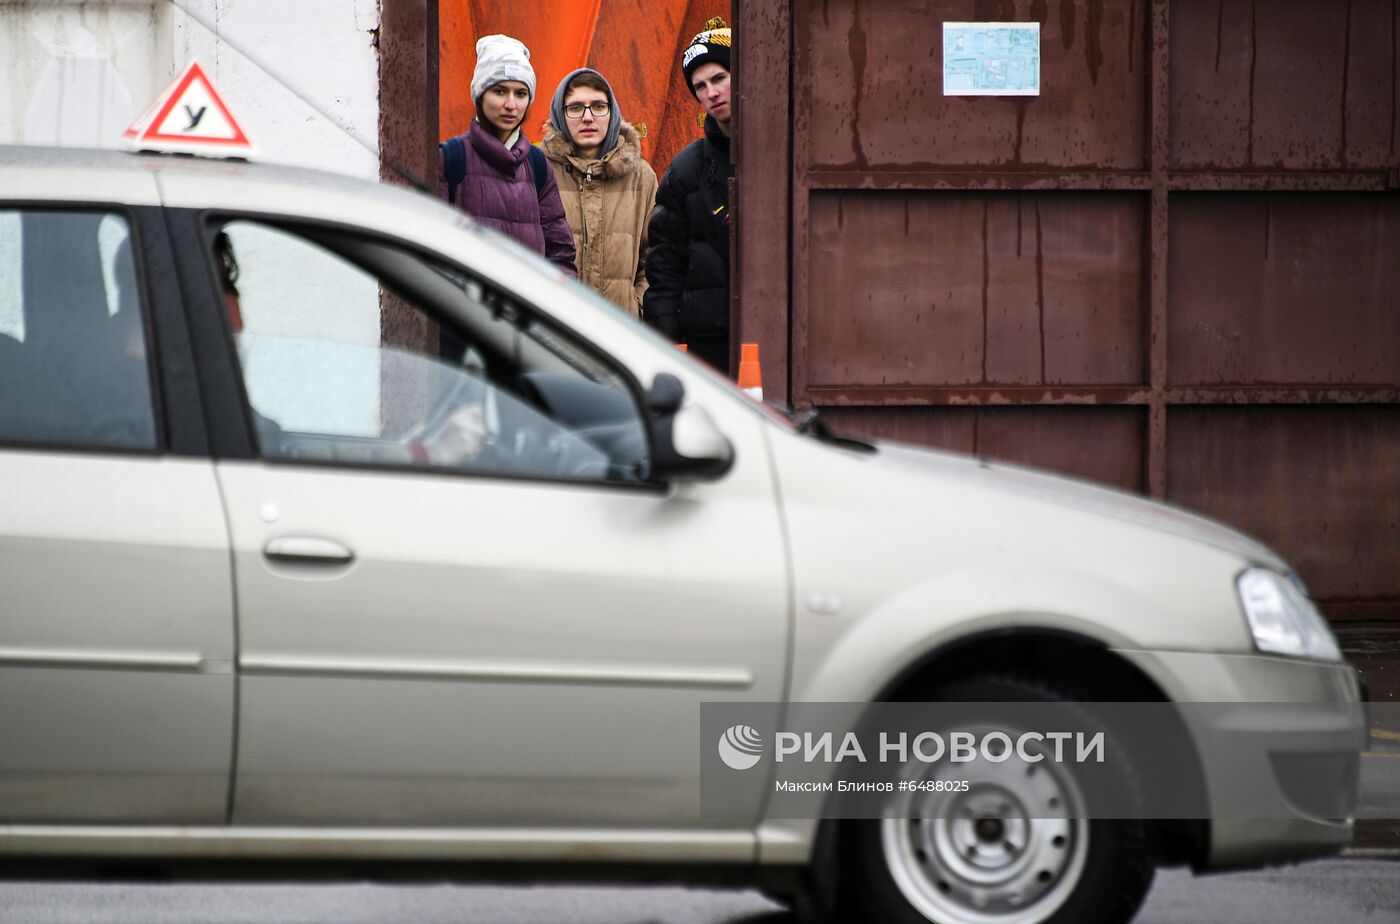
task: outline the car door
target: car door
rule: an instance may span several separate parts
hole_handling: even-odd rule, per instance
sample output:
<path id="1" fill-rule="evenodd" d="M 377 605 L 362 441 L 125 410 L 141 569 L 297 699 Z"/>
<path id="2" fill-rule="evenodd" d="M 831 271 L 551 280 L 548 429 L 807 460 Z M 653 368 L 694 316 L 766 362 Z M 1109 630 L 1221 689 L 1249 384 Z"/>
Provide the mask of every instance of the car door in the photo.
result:
<path id="1" fill-rule="evenodd" d="M 71 198 L 87 179 L 108 192 L 154 203 L 154 182 L 109 170 L 111 176 L 53 172 L 37 178 L 0 169 L 0 190 L 31 197 L 25 205 L 0 201 L 0 756 L 0 823 L 224 823 L 227 815 L 234 709 L 232 593 L 227 533 L 214 474 L 204 443 L 181 306 L 169 283 L 173 271 L 160 210 L 150 206 L 56 205 L 44 197 Z"/>
<path id="2" fill-rule="evenodd" d="M 219 322 L 235 332 L 238 384 L 245 395 L 251 458 L 223 458 L 216 467 L 231 525 L 238 601 L 240 698 L 235 823 L 562 827 L 704 825 L 699 799 L 701 702 L 780 699 L 788 607 L 783 548 L 772 481 L 756 423 L 724 479 L 675 491 L 646 481 L 648 442 L 634 384 L 607 356 L 486 280 L 404 249 L 350 234 L 243 219 L 204 229 L 224 297 Z M 473 323 L 442 323 L 447 301 Z"/>

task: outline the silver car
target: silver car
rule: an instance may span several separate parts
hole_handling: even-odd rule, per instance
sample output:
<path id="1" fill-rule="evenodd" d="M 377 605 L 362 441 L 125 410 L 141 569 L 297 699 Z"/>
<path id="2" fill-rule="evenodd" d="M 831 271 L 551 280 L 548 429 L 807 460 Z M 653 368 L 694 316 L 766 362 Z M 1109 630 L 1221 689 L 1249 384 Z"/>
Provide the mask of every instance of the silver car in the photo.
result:
<path id="1" fill-rule="evenodd" d="M 436 863 L 468 875 L 514 869 L 753 883 L 814 913 L 842 907 L 850 919 L 1018 924 L 1131 918 L 1159 864 L 1218 870 L 1337 852 L 1351 838 L 1356 756 L 1366 740 L 1357 678 L 1285 562 L 1237 532 L 1140 498 L 954 455 L 845 440 L 759 405 L 545 263 L 423 194 L 298 169 L 123 154 L 0 147 L 0 853 L 62 860 Z M 1198 817 L 1044 818 L 1031 802 L 1071 800 L 1089 786 L 1076 772 L 971 780 L 972 794 L 1005 796 L 958 817 L 919 808 L 896 818 L 784 813 L 773 797 L 773 732 L 797 705 L 950 701 L 1055 703 L 1113 730 L 1099 703 L 1215 704 L 1153 730 L 1182 760 L 1166 767 L 1123 744 L 1112 751 L 1121 779 L 1197 792 Z M 720 756 L 749 747 L 762 761 L 741 786 L 716 778 L 705 710 L 750 707 L 772 720 L 719 738 Z M 1337 782 L 1320 797 L 1295 781 L 1290 760 Z M 1295 724 L 1272 723 L 1260 703 L 1309 706 Z M 718 786 L 729 800 L 717 814 L 705 794 Z"/>

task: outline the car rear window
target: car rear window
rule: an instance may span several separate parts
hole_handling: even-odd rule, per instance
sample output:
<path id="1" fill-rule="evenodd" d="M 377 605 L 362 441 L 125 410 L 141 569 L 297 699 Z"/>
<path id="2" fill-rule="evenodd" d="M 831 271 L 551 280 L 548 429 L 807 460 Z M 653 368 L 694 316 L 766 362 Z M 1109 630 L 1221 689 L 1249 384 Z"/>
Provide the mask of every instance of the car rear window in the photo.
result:
<path id="1" fill-rule="evenodd" d="M 156 448 L 157 439 L 146 338 L 130 227 L 124 216 L 106 211 L 0 210 L 0 443 L 60 447 L 132 450 Z"/>

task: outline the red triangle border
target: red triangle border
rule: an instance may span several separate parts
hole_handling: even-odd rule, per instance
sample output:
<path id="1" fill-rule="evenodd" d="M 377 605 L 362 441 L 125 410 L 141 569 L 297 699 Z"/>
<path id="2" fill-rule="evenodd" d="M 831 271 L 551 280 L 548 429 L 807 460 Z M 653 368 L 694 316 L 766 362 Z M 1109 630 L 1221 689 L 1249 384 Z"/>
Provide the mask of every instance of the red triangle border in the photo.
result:
<path id="1" fill-rule="evenodd" d="M 157 141 L 203 145 L 222 145 L 251 147 L 251 143 L 198 62 L 191 63 L 184 76 L 166 99 L 164 104 L 139 135 L 136 141 Z M 156 129 L 173 110 L 195 79 L 202 81 L 213 103 L 236 133 L 234 138 L 197 138 L 186 135 L 162 133 Z"/>

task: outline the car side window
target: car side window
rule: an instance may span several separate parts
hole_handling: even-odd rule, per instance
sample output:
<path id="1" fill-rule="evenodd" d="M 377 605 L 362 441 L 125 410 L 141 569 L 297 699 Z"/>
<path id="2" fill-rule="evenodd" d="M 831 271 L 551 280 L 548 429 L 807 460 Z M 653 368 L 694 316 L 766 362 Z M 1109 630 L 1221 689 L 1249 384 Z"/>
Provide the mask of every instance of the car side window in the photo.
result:
<path id="1" fill-rule="evenodd" d="M 213 238 L 212 255 L 223 293 L 261 453 L 265 458 L 434 468 L 481 474 L 618 483 L 645 481 L 648 470 L 648 447 L 641 411 L 622 377 L 587 347 L 477 279 L 399 247 L 334 232 L 237 220 L 222 225 Z"/>
<path id="2" fill-rule="evenodd" d="M 151 377 L 130 225 L 121 214 L 95 211 L 0 210 L 0 443 L 83 449 L 147 450 L 156 448 L 158 439 L 152 400 Z"/>

